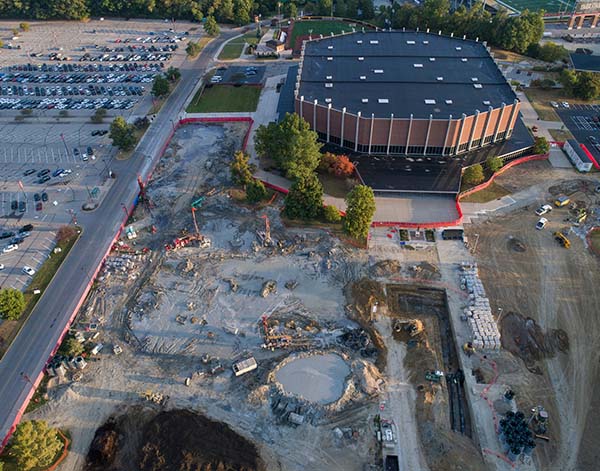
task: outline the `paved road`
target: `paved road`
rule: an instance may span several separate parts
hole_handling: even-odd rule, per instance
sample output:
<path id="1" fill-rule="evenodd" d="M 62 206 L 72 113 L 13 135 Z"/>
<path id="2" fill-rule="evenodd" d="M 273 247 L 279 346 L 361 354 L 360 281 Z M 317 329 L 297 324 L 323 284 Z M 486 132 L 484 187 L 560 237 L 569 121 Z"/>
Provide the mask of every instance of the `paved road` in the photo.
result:
<path id="1" fill-rule="evenodd" d="M 197 81 L 211 64 L 215 53 L 223 42 L 240 33 L 238 29 L 221 34 L 218 39 L 207 45 L 198 59 L 192 62 L 187 61 L 181 66 L 182 77 L 178 86 L 170 96 L 129 160 L 114 163 L 113 167 L 118 179 L 98 210 L 92 213 L 79 213 L 79 224 L 85 228 L 82 236 L 69 255 L 9 350 L 0 362 L 0 440 L 7 436 L 21 408 L 26 407 L 25 400 L 32 387 L 32 382 L 38 377 L 87 288 L 92 277 L 125 217 L 123 206 L 131 207 L 138 190 L 136 179 L 138 174 L 146 176 L 159 156 L 159 152 L 172 130 L 173 124 Z"/>

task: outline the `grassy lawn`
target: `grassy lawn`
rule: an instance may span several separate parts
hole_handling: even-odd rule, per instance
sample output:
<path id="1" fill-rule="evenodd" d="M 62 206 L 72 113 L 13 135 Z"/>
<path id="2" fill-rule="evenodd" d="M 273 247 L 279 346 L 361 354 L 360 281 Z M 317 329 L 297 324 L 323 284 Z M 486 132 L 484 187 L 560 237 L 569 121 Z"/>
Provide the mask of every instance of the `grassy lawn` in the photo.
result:
<path id="1" fill-rule="evenodd" d="M 524 91 L 526 96 L 542 121 L 556 121 L 561 122 L 560 118 L 554 109 L 550 104 L 550 101 L 565 101 L 565 97 L 559 97 L 559 90 L 545 90 L 534 88 L 526 88 Z"/>
<path id="2" fill-rule="evenodd" d="M 565 10 L 565 6 L 569 4 L 568 11 L 572 11 L 572 7 L 575 5 L 575 0 L 504 0 L 503 2 L 518 11 L 522 11 L 526 9 L 535 12 L 542 10 L 549 13 L 557 13 Z"/>
<path id="3" fill-rule="evenodd" d="M 554 140 L 560 142 L 565 141 L 569 139 L 573 139 L 574 137 L 571 132 L 566 129 L 565 130 L 557 129 L 549 129 L 548 131 Z"/>
<path id="4" fill-rule="evenodd" d="M 310 35 L 317 36 L 321 34 L 328 37 L 331 33 L 338 34 L 345 32 L 351 32 L 353 27 L 350 23 L 334 20 L 309 20 L 307 21 L 296 21 L 293 28 L 290 39 L 290 46 L 295 49 L 296 39 L 301 36 Z M 354 26 L 358 31 L 363 26 Z"/>
<path id="5" fill-rule="evenodd" d="M 219 60 L 231 60 L 239 58 L 243 51 L 246 44 L 253 45 L 258 44 L 259 40 L 256 36 L 256 31 L 251 31 L 240 37 L 232 40 L 225 45 L 222 50 L 218 57 Z M 267 29 L 263 30 L 263 34 L 267 32 Z"/>
<path id="6" fill-rule="evenodd" d="M 226 112 L 252 112 L 256 110 L 261 91 L 261 87 L 247 86 L 219 85 L 215 85 L 199 90 L 194 97 L 194 98 L 186 110 L 189 113 Z"/>
<path id="7" fill-rule="evenodd" d="M 492 182 L 488 187 L 459 200 L 462 202 L 469 203 L 486 203 L 510 194 L 508 190 L 500 185 L 494 182 Z"/>
<path id="8" fill-rule="evenodd" d="M 25 303 L 25 308 L 19 320 L 15 321 L 5 321 L 0 325 L 1 329 L 0 334 L 4 341 L 0 348 L 0 358 L 2 357 L 28 318 L 40 298 L 56 272 L 68 254 L 80 235 L 77 231 L 82 230 L 78 227 L 75 227 L 76 231 L 72 237 L 64 241 L 57 243 L 56 248 L 61 248 L 61 252 L 57 253 L 51 253 L 49 257 L 40 268 L 33 277 L 31 282 L 24 293 Z M 32 293 L 37 289 L 41 291 L 39 294 Z"/>
<path id="9" fill-rule="evenodd" d="M 590 243 L 592 251 L 599 256 L 600 256 L 600 229 L 598 228 L 597 228 L 591 232 L 590 237 Z"/>
<path id="10" fill-rule="evenodd" d="M 149 126 L 149 124 L 139 128 L 134 128 L 135 143 L 132 149 L 128 151 L 119 150 L 116 155 L 116 159 L 121 160 L 125 160 L 129 159 L 132 155 L 139 141 L 142 137 L 146 131 Z M 160 105 L 158 109 L 161 107 L 165 100 L 159 100 Z"/>
<path id="11" fill-rule="evenodd" d="M 331 196 L 341 198 L 345 198 L 347 194 L 357 183 L 356 181 L 349 179 L 341 178 L 328 174 L 317 174 L 319 180 L 323 186 L 324 193 Z"/>
<path id="12" fill-rule="evenodd" d="M 48 401 L 45 397 L 47 392 L 47 387 L 49 379 L 48 375 L 44 374 L 43 378 L 31 399 L 27 407 L 25 412 L 28 413 L 33 411 L 44 405 Z"/>

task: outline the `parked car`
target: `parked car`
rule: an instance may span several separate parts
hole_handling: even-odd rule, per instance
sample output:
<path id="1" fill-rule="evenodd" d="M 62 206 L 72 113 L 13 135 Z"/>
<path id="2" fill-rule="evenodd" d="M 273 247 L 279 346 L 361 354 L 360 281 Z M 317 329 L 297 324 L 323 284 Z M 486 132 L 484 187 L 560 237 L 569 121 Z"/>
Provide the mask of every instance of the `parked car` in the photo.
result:
<path id="1" fill-rule="evenodd" d="M 59 168 L 55 170 L 52 174 L 53 177 L 57 177 L 58 176 L 63 172 L 64 172 L 64 169 L 60 168 Z"/>
<path id="2" fill-rule="evenodd" d="M 550 103 L 552 107 L 557 108 L 559 107 L 559 104 L 556 102 L 555 101 L 551 101 Z"/>
<path id="3" fill-rule="evenodd" d="M 18 209 L 19 213 L 23 213 L 26 212 L 26 202 L 24 201 L 20 201 L 19 204 Z"/>
<path id="4" fill-rule="evenodd" d="M 11 203 L 11 210 L 15 211 L 18 207 L 18 201 L 16 200 L 12 200 Z"/>
<path id="5" fill-rule="evenodd" d="M 0 234 L 0 239 L 4 239 L 12 237 L 16 234 L 15 233 L 11 231 L 5 231 L 1 233 Z"/>
<path id="6" fill-rule="evenodd" d="M 37 183 L 42 184 L 50 180 L 51 178 L 51 177 L 47 175 L 37 180 Z"/>
<path id="7" fill-rule="evenodd" d="M 94 154 L 93 148 L 90 146 L 88 146 L 87 149 L 87 153 L 89 156 L 93 156 Z"/>
<path id="8" fill-rule="evenodd" d="M 43 202 L 47 202 L 49 198 L 48 199 L 48 194 L 46 192 L 42 192 L 41 197 L 41 198 Z"/>
<path id="9" fill-rule="evenodd" d="M 40 194 L 36 193 L 34 195 L 34 201 L 37 202 L 41 200 L 41 198 Z"/>
<path id="10" fill-rule="evenodd" d="M 35 208 L 36 211 L 41 211 L 43 207 L 43 205 L 41 201 L 39 202 L 37 202 Z"/>
<path id="11" fill-rule="evenodd" d="M 27 224 L 23 226 L 22 227 L 19 231 L 20 232 L 28 232 L 32 231 L 34 226 L 31 224 Z"/>
<path id="12" fill-rule="evenodd" d="M 4 264 L 0 263 L 0 270 L 3 270 L 5 268 Z"/>
<path id="13" fill-rule="evenodd" d="M 18 249 L 18 245 L 16 244 L 11 244 L 3 248 L 2 252 L 4 253 L 8 253 L 14 251 Z"/>
<path id="14" fill-rule="evenodd" d="M 24 172 L 24 176 L 28 176 L 31 175 L 37 171 L 34 169 L 29 169 Z"/>
<path id="15" fill-rule="evenodd" d="M 78 148 L 74 148 L 73 150 L 73 154 L 74 156 L 78 156 L 79 155 L 79 151 Z"/>
<path id="16" fill-rule="evenodd" d="M 43 169 L 37 173 L 37 177 L 42 177 L 50 173 L 50 169 Z"/>
<path id="17" fill-rule="evenodd" d="M 535 211 L 536 215 L 541 216 L 551 211 L 552 211 L 552 206 L 548 204 L 545 204 L 541 206 Z"/>
<path id="18" fill-rule="evenodd" d="M 562 106 L 565 108 L 569 109 L 570 107 L 569 103 L 567 102 L 562 102 Z"/>
<path id="19" fill-rule="evenodd" d="M 535 227 L 539 230 L 545 229 L 544 228 L 548 222 L 548 220 L 547 219 L 542 217 L 543 218 L 540 218 Z"/>
<path id="20" fill-rule="evenodd" d="M 24 266 L 22 270 L 24 273 L 30 276 L 33 276 L 36 272 L 34 269 L 28 266 Z"/>

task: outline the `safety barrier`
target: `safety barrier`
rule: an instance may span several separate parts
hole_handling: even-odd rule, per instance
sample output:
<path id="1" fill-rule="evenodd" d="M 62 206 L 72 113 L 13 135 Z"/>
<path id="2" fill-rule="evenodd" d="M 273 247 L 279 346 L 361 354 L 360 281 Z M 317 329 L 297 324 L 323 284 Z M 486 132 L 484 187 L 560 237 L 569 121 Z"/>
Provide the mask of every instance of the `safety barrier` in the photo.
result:
<path id="1" fill-rule="evenodd" d="M 126 216 L 121 223 L 115 236 L 112 240 L 108 249 L 102 257 L 83 292 L 65 327 L 52 351 L 48 360 L 53 357 L 56 353 L 87 296 L 96 277 L 103 265 L 113 246 L 120 236 L 125 227 L 127 221 L 137 205 L 138 197 L 136 197 L 130 208 L 126 210 Z M 208 117 L 204 118 L 187 118 L 179 120 L 174 126 L 166 141 L 161 148 L 159 156 L 162 156 L 170 143 L 175 132 L 180 126 L 189 124 L 205 122 L 248 122 L 249 126 L 242 144 L 242 150 L 245 150 L 249 138 L 253 123 L 253 119 L 249 117 Z M 16 415 L 7 435 L 5 436 L 0 444 L 0 453 L 4 449 L 15 430 L 23 415 L 28 404 L 42 380 L 45 372 L 42 370 L 32 383 L 32 387 L 28 392 Z M 144 182 L 147 183 L 151 177 L 153 170 L 152 168 Z"/>

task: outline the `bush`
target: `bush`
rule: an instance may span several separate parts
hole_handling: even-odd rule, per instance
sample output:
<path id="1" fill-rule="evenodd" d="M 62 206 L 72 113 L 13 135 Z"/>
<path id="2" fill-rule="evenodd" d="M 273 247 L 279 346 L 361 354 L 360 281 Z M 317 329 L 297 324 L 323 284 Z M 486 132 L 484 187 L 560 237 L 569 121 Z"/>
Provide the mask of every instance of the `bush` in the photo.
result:
<path id="1" fill-rule="evenodd" d="M 251 203 L 257 203 L 267 198 L 267 191 L 264 185 L 261 181 L 252 179 L 247 185 L 246 188 L 246 200 Z"/>
<path id="2" fill-rule="evenodd" d="M 550 149 L 550 145 L 545 137 L 541 136 L 542 137 L 536 137 L 535 139 L 535 143 L 533 149 L 533 153 L 536 154 L 544 154 L 548 153 Z"/>
<path id="3" fill-rule="evenodd" d="M 495 156 L 497 157 L 489 157 L 486 161 L 486 165 L 489 170 L 494 173 L 501 169 L 503 166 L 503 160 L 499 157 Z"/>
<path id="4" fill-rule="evenodd" d="M 284 213 L 288 218 L 308 220 L 316 219 L 322 214 L 323 208 L 323 188 L 315 173 L 311 173 L 298 178 L 291 187 L 289 193 L 286 195 Z"/>
<path id="5" fill-rule="evenodd" d="M 28 108 L 27 109 L 23 109 L 19 112 L 24 116 L 31 116 L 33 114 L 33 110 Z"/>
<path id="6" fill-rule="evenodd" d="M 51 429 L 45 421 L 39 420 L 34 420 L 20 423 L 17 427 L 12 439 L 11 453 L 16 457 L 18 465 L 18 469 L 26 471 L 36 468 L 46 468 L 52 464 L 57 454 L 63 446 L 63 443 L 59 437 L 55 429 Z"/>
<path id="7" fill-rule="evenodd" d="M 252 176 L 255 170 L 255 166 L 249 163 L 249 155 L 240 150 L 236 152 L 230 166 L 231 177 L 234 184 L 241 186 L 246 186 L 253 180 Z"/>
<path id="8" fill-rule="evenodd" d="M 5 288 L 0 291 L 0 318 L 8 320 L 18 320 L 22 314 L 25 307 L 25 300 L 22 292 L 13 288 Z"/>
<path id="9" fill-rule="evenodd" d="M 170 81 L 174 81 L 178 80 L 181 76 L 180 70 L 177 68 L 173 67 L 169 67 L 165 73 L 166 78 Z"/>
<path id="10" fill-rule="evenodd" d="M 469 167 L 465 168 L 463 174 L 463 178 L 462 176 L 464 182 L 471 185 L 475 185 L 482 182 L 485 178 L 482 165 L 480 164 L 476 164 Z"/>
<path id="11" fill-rule="evenodd" d="M 325 152 L 321 157 L 318 167 L 318 171 L 321 173 L 329 173 L 329 171 L 332 166 L 336 160 L 337 159 L 337 155 L 330 152 Z"/>
<path id="12" fill-rule="evenodd" d="M 356 239 L 366 239 L 372 220 L 376 208 L 373 190 L 369 187 L 364 185 L 356 185 L 348 194 L 346 198 L 347 208 L 344 220 L 344 231 Z"/>
<path id="13" fill-rule="evenodd" d="M 85 351 L 83 344 L 78 341 L 72 336 L 68 336 L 61 344 L 58 350 L 58 354 L 59 353 L 66 356 L 73 356 L 75 357 L 80 355 Z"/>
<path id="14" fill-rule="evenodd" d="M 332 205 L 328 205 L 323 208 L 323 216 L 326 222 L 333 223 L 337 223 L 341 221 L 341 215 L 339 211 L 336 207 Z"/>
<path id="15" fill-rule="evenodd" d="M 21 30 L 26 32 L 29 31 L 30 27 L 29 23 L 23 22 L 22 21 L 19 26 Z"/>
<path id="16" fill-rule="evenodd" d="M 191 57 L 193 58 L 197 56 L 198 56 L 202 49 L 202 47 L 196 42 L 194 42 L 190 41 L 187 46 L 186 49 L 186 54 Z"/>

